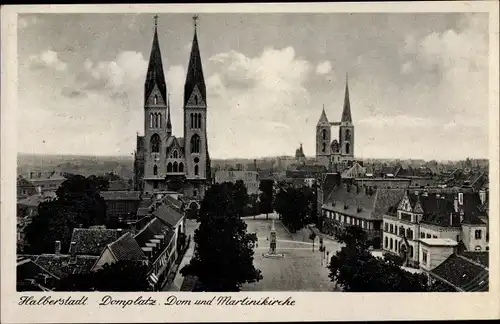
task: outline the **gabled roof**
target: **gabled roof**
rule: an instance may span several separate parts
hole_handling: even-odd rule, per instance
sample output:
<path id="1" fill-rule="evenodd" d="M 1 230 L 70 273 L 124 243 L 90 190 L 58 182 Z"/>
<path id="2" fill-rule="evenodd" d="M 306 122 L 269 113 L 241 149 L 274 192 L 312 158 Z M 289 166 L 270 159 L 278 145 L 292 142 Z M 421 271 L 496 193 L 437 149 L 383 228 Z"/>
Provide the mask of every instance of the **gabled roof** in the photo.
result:
<path id="1" fill-rule="evenodd" d="M 103 198 L 104 200 L 109 201 L 121 200 L 124 201 L 137 201 L 141 199 L 141 192 L 139 191 L 104 191 L 100 192 L 100 194 Z"/>
<path id="2" fill-rule="evenodd" d="M 118 239 L 125 231 L 118 229 L 97 229 L 79 228 L 75 228 L 72 235 L 71 242 L 75 242 L 75 244 L 70 246 L 69 251 L 70 254 L 87 255 L 92 255 L 99 256 L 105 247 L 110 243 Z"/>
<path id="3" fill-rule="evenodd" d="M 169 195 L 168 194 L 165 198 L 165 203 L 180 212 L 182 210 L 183 206 L 183 202 L 180 200 L 173 197 Z"/>
<path id="4" fill-rule="evenodd" d="M 28 279 L 36 279 L 40 275 L 44 275 L 50 277 L 54 279 L 60 279 L 52 273 L 48 271 L 30 259 L 25 259 L 18 262 L 16 267 L 17 277 L 17 281 L 20 281 Z"/>
<path id="5" fill-rule="evenodd" d="M 460 218 L 454 207 L 453 198 L 443 193 L 438 194 L 434 193 L 428 193 L 427 196 L 421 196 L 420 201 L 423 211 L 422 223 L 425 223 L 440 226 L 451 227 L 455 227 L 460 226 Z"/>
<path id="6" fill-rule="evenodd" d="M 442 279 L 459 291 L 472 292 L 483 292 L 489 290 L 489 272 L 487 268 L 469 260 L 456 254 L 453 254 L 430 272 L 435 278 Z"/>
<path id="7" fill-rule="evenodd" d="M 489 267 L 489 252 L 464 251 L 465 252 L 460 253 L 460 255 L 466 258 L 482 265 L 486 267 Z"/>
<path id="8" fill-rule="evenodd" d="M 42 267 L 51 273 L 60 278 L 66 277 L 71 274 L 79 274 L 88 273 L 91 269 L 98 258 L 98 256 L 77 255 L 77 256 L 64 255 L 48 254 L 43 254 L 35 257 L 34 262 Z"/>
<path id="9" fill-rule="evenodd" d="M 158 218 L 166 224 L 174 228 L 183 217 L 183 215 L 169 205 L 165 204 L 161 204 L 153 213 L 154 216 Z"/>
<path id="10" fill-rule="evenodd" d="M 137 242 L 131 234 L 128 231 L 116 240 L 108 245 L 108 247 L 111 252 L 115 257 L 117 261 L 123 261 L 127 260 L 136 261 L 141 261 L 147 259 L 141 248 Z"/>
<path id="11" fill-rule="evenodd" d="M 161 220 L 157 218 L 153 218 L 142 230 L 137 233 L 134 237 L 140 247 L 144 247 L 152 238 L 153 240 L 155 235 L 163 235 L 172 231 L 164 224 L 163 224 Z"/>

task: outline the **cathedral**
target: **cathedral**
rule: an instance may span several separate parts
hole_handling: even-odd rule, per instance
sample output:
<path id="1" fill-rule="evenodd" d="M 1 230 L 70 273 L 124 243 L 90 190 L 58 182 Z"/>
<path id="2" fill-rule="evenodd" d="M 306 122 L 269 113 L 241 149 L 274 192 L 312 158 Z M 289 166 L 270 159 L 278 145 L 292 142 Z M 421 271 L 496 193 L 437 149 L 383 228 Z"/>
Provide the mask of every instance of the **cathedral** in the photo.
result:
<path id="1" fill-rule="evenodd" d="M 326 166 L 329 170 L 340 171 L 351 165 L 354 161 L 354 126 L 352 120 L 349 95 L 348 81 L 346 76 L 346 83 L 344 101 L 342 114 L 340 122 L 329 122 L 325 112 L 324 107 L 321 115 L 316 127 L 316 159 L 319 164 Z M 332 126 L 338 126 L 339 132 L 339 138 L 332 141 Z"/>
<path id="2" fill-rule="evenodd" d="M 171 109 L 181 109 L 171 106 L 163 67 L 157 28 L 157 16 L 155 16 L 155 25 L 152 46 L 144 88 L 144 136 L 137 135 L 137 145 L 134 162 L 135 190 L 141 191 L 148 195 L 173 191 L 181 192 L 187 199 L 198 200 L 203 198 L 206 188 L 210 182 L 210 159 L 208 151 L 207 130 L 207 98 L 206 89 L 198 43 L 196 24 L 197 16 L 193 17 L 194 21 L 194 33 L 184 88 L 184 95 L 182 105 L 184 119 L 183 132 L 183 137 L 179 137 L 172 134 L 172 122 L 170 116 Z"/>

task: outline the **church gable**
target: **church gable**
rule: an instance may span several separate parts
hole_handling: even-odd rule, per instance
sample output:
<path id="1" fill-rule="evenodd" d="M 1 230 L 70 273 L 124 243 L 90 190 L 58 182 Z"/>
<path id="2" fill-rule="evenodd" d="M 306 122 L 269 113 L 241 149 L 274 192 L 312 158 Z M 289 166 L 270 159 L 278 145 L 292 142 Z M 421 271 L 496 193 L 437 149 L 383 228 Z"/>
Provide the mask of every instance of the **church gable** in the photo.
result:
<path id="1" fill-rule="evenodd" d="M 423 209 L 422 205 L 421 205 L 420 201 L 417 201 L 415 205 L 414 210 L 415 213 L 419 213 L 420 214 L 424 212 Z"/>
<path id="2" fill-rule="evenodd" d="M 183 155 L 184 151 L 180 144 L 178 139 L 173 136 L 168 139 L 167 144 L 167 158 L 183 158 Z"/>
<path id="3" fill-rule="evenodd" d="M 194 88 L 192 93 L 187 103 L 187 106 L 192 106 L 197 107 L 199 106 L 204 107 L 205 105 L 202 95 L 197 85 Z"/>
<path id="4" fill-rule="evenodd" d="M 160 105 L 164 106 L 165 105 L 165 101 L 160 92 L 157 85 L 155 83 L 155 85 L 149 96 L 147 101 L 147 105 Z"/>
<path id="5" fill-rule="evenodd" d="M 409 199 L 407 195 L 405 195 L 401 201 L 398 207 L 399 210 L 407 211 L 408 212 L 412 212 L 411 204 Z"/>

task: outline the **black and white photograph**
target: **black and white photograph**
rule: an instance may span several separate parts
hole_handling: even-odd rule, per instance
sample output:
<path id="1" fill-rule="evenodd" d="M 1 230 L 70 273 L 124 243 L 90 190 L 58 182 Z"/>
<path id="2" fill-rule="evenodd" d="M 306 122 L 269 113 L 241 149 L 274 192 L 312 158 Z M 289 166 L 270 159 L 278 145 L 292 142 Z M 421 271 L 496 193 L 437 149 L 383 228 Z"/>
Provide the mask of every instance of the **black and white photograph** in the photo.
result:
<path id="1" fill-rule="evenodd" d="M 493 40 L 491 11 L 472 9 L 387 12 L 299 10 L 245 11 L 206 10 L 191 3 L 180 10 L 164 5 L 113 12 L 113 4 L 105 10 L 31 10 L 15 14 L 14 76 L 9 87 L 17 99 L 7 108 L 2 101 L 2 121 L 8 112 L 14 135 L 2 129 L 2 144 L 12 138 L 13 183 L 6 184 L 2 175 L 2 191 L 15 188 L 13 207 L 1 217 L 15 220 L 15 247 L 3 239 L 10 227 L 2 226 L 2 254 L 16 255 L 10 280 L 19 296 L 39 296 L 54 293 L 107 293 L 161 293 L 165 296 L 189 296 L 182 293 L 300 293 L 304 292 L 345 293 L 489 293 L 498 280 L 490 276 L 490 266 L 498 268 L 498 237 L 494 229 L 498 222 L 498 138 L 498 106 L 492 97 L 492 86 L 498 92 L 498 80 L 491 77 L 493 60 L 491 46 L 498 43 L 498 20 Z M 251 305 L 252 294 L 240 305 Z"/>

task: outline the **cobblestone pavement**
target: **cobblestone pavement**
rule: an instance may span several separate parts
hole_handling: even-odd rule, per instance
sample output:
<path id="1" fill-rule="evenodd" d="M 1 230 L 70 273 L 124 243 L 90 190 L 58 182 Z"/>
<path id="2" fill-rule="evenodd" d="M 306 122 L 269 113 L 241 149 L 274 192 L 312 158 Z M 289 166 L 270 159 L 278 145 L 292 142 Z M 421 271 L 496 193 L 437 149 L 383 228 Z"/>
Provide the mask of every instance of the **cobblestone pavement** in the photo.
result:
<path id="1" fill-rule="evenodd" d="M 256 232 L 258 237 L 257 245 L 255 248 L 254 263 L 256 267 L 262 271 L 263 279 L 257 283 L 247 284 L 243 286 L 242 291 L 336 291 L 335 286 L 328 277 L 329 270 L 326 267 L 326 258 L 322 258 L 319 248 L 319 242 L 317 238 L 313 253 L 312 246 L 312 242 L 309 238 L 309 230 L 303 230 L 293 234 L 288 232 L 279 220 L 275 220 L 275 225 L 277 237 L 277 244 L 276 251 L 283 254 L 283 258 L 267 258 L 263 255 L 269 251 L 269 237 L 272 220 L 246 218 L 245 221 L 248 227 L 247 232 Z M 330 252 L 330 256 L 342 247 L 339 243 L 324 237 L 324 243 L 326 250 Z"/>

